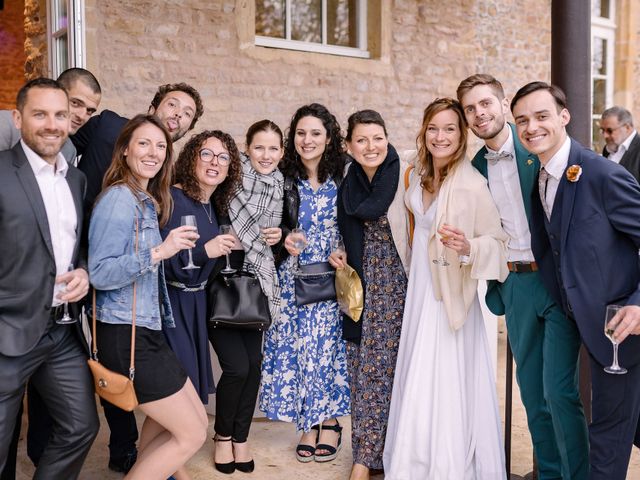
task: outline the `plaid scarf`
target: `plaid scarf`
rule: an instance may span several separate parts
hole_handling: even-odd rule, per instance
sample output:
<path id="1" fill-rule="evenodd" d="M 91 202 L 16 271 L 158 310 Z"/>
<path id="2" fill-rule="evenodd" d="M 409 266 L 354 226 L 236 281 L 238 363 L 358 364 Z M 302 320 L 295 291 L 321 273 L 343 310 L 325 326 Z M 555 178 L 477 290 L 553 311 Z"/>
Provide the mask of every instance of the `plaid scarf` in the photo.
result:
<path id="1" fill-rule="evenodd" d="M 255 275 L 258 279 L 262 289 L 269 301 L 272 322 L 276 322 L 279 316 L 281 301 L 281 293 L 272 250 L 261 237 L 260 226 L 279 227 L 281 222 L 283 205 L 283 189 L 284 181 L 282 173 L 277 169 L 269 175 L 263 175 L 255 171 L 246 155 L 242 153 L 241 157 L 242 171 L 242 183 L 234 194 L 229 204 L 229 215 L 233 227 L 244 249 L 245 255 L 243 269 Z"/>

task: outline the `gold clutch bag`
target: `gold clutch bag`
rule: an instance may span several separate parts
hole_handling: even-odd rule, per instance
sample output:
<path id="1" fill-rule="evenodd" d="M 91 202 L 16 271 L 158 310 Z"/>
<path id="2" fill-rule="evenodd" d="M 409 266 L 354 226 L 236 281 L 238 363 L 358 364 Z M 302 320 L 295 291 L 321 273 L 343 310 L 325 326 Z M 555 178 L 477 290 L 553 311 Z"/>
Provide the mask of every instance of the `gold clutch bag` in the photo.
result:
<path id="1" fill-rule="evenodd" d="M 362 283 L 357 273 L 352 267 L 347 264 L 345 268 L 337 270 L 335 276 L 336 297 L 341 311 L 347 315 L 355 322 L 359 322 L 363 309 L 363 299 L 364 295 L 363 290 Z"/>

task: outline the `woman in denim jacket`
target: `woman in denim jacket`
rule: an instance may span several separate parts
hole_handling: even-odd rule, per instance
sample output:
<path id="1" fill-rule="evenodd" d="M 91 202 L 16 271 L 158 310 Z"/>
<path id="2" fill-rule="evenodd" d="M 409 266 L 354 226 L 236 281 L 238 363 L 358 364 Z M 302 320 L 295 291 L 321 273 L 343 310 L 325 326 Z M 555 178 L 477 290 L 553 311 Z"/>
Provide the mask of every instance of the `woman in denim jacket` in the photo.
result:
<path id="1" fill-rule="evenodd" d="M 135 287 L 136 323 L 135 344 L 135 374 L 134 385 L 140 408 L 146 416 L 140 436 L 140 454 L 138 460 L 125 478 L 132 479 L 166 478 L 175 473 L 176 480 L 190 478 L 182 466 L 202 445 L 206 439 L 208 420 L 198 394 L 166 342 L 162 329 L 175 327 L 161 263 L 185 248 L 192 248 L 198 236 L 192 227 L 179 227 L 172 230 L 163 242 L 158 228 L 167 222 L 172 208 L 170 192 L 172 143 L 168 133 L 156 117 L 148 115 L 137 115 L 125 125 L 115 145 L 113 160 L 104 180 L 104 189 L 94 208 L 89 230 L 89 274 L 96 293 L 97 341 L 100 361 L 109 369 L 127 375 L 129 369 L 132 314 Z"/>

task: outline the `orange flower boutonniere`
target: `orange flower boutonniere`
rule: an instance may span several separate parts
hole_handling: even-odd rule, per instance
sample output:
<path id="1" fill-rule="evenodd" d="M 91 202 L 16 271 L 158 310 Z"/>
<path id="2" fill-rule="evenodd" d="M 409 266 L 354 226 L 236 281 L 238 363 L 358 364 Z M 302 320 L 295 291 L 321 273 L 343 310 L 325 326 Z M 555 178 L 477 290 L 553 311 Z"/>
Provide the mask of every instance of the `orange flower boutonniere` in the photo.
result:
<path id="1" fill-rule="evenodd" d="M 567 169 L 566 173 L 566 177 L 568 181 L 573 182 L 577 182 L 582 174 L 582 170 L 581 166 L 577 165 L 572 165 Z"/>

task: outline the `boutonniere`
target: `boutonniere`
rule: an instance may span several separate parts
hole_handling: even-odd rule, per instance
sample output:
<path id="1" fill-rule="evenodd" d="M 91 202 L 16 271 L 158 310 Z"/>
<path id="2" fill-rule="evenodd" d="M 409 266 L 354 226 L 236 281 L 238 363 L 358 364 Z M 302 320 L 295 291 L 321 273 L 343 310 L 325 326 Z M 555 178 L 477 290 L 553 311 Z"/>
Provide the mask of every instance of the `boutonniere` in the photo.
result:
<path id="1" fill-rule="evenodd" d="M 582 174 L 582 170 L 581 166 L 577 165 L 572 165 L 567 169 L 566 173 L 566 177 L 568 181 L 573 182 L 577 182 Z"/>
<path id="2" fill-rule="evenodd" d="M 527 165 L 529 166 L 533 164 L 534 163 L 533 159 L 529 158 L 527 161 Z"/>

